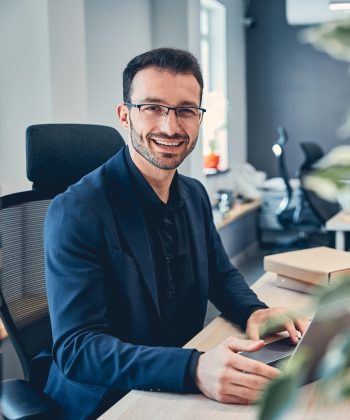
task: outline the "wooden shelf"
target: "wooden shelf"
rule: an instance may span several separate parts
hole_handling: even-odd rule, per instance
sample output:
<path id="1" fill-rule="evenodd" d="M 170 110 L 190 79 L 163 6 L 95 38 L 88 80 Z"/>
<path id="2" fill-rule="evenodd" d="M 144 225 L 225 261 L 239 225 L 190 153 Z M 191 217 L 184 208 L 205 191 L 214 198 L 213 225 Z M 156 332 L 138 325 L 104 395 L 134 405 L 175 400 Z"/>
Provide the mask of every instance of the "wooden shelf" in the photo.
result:
<path id="1" fill-rule="evenodd" d="M 236 220 L 257 209 L 261 206 L 261 204 L 260 200 L 255 200 L 245 203 L 239 203 L 235 204 L 233 208 L 227 213 L 223 219 L 223 220 L 216 224 L 217 229 L 221 229 L 222 228 Z"/>

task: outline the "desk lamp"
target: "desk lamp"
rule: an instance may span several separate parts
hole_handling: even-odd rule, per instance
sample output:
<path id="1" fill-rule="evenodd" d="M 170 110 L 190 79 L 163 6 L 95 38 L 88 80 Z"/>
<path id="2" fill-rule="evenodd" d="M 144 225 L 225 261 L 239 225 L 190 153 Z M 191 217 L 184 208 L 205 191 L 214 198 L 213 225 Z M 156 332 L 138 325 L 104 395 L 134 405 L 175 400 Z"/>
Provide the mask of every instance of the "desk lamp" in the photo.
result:
<path id="1" fill-rule="evenodd" d="M 289 208 L 292 198 L 292 189 L 289 182 L 287 168 L 286 170 L 284 151 L 285 146 L 288 140 L 288 135 L 286 129 L 282 127 L 278 127 L 277 129 L 279 136 L 273 145 L 272 150 L 278 162 L 279 172 L 283 180 L 286 187 L 287 195 L 284 197 L 276 211 L 276 214 L 281 224 L 285 226 L 283 214 Z"/>

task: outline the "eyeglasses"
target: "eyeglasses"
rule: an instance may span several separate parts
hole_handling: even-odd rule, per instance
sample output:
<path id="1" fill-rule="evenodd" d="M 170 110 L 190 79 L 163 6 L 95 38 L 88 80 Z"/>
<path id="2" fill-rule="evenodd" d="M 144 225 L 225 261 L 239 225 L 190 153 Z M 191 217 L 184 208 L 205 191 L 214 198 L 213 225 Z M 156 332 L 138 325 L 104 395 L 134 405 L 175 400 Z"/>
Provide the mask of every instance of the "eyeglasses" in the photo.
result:
<path id="1" fill-rule="evenodd" d="M 156 121 L 168 116 L 170 109 L 174 111 L 177 118 L 180 123 L 186 125 L 199 125 L 202 120 L 204 112 L 206 112 L 206 109 L 192 106 L 170 107 L 165 105 L 155 104 L 134 104 L 125 102 L 124 104 L 129 108 L 134 107 L 138 109 L 142 118 L 146 120 L 152 121 Z"/>

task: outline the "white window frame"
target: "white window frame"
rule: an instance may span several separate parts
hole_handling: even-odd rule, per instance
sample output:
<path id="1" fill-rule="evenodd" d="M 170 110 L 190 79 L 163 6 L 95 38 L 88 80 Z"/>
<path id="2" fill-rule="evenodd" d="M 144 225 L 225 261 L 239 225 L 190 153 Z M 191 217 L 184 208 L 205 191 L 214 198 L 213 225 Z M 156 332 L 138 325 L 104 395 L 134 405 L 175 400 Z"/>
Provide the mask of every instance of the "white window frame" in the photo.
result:
<path id="1" fill-rule="evenodd" d="M 203 71 L 204 84 L 203 99 L 203 104 L 207 111 L 204 117 L 202 134 L 203 144 L 202 150 L 203 158 L 210 153 L 210 146 L 216 145 L 216 151 L 220 158 L 218 170 L 203 168 L 205 174 L 209 174 L 227 170 L 228 168 L 228 122 L 227 113 L 228 109 L 227 96 L 227 57 L 226 24 L 226 8 L 219 0 L 201 0 L 201 63 Z M 208 18 L 207 26 L 208 32 L 204 32 L 203 17 L 202 13 L 205 13 Z M 206 46 L 206 52 L 203 46 Z"/>

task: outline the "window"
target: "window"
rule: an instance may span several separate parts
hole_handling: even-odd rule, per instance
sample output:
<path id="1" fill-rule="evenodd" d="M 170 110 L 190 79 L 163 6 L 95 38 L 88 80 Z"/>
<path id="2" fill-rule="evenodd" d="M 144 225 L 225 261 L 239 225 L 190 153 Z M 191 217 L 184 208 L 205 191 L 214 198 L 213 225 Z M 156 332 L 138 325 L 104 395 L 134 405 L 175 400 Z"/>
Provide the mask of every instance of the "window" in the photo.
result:
<path id="1" fill-rule="evenodd" d="M 226 170 L 228 167 L 228 131 L 227 110 L 228 106 L 227 99 L 227 77 L 226 54 L 226 7 L 217 0 L 201 0 L 201 15 L 200 19 L 201 41 L 201 63 L 203 71 L 204 85 L 203 100 L 203 104 L 207 111 L 204 117 L 202 134 L 203 142 L 203 161 L 204 173 L 211 174 Z"/>

